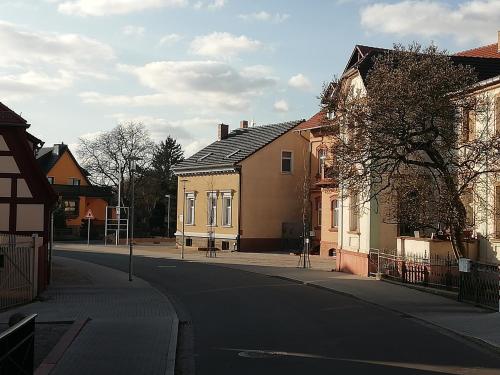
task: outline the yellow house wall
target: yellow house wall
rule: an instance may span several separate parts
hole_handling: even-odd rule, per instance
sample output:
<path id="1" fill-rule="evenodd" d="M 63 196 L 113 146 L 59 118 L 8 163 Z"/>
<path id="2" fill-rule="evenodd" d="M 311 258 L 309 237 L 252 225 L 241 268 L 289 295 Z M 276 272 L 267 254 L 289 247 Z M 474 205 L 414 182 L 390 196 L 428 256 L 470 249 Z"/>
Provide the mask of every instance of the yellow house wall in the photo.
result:
<path id="1" fill-rule="evenodd" d="M 308 149 L 309 141 L 296 132 L 289 131 L 242 162 L 241 191 L 242 195 L 241 222 L 242 238 L 251 238 L 262 239 L 269 238 L 278 239 L 282 237 L 282 223 L 302 223 L 303 187 L 305 176 L 308 170 Z M 281 151 L 292 151 L 293 155 L 292 168 L 292 173 L 284 175 L 281 171 Z"/>
<path id="2" fill-rule="evenodd" d="M 51 169 L 47 174 L 48 177 L 54 177 L 54 184 L 58 184 L 67 185 L 70 178 L 75 178 L 80 179 L 80 184 L 83 186 L 88 185 L 85 178 L 78 167 L 73 160 L 69 154 L 67 150 L 66 150 L 55 165 Z"/>
<path id="3" fill-rule="evenodd" d="M 189 180 L 185 183 L 186 193 L 195 193 L 195 216 L 194 225 L 185 224 L 185 233 L 196 233 L 207 234 L 211 228 L 217 236 L 230 235 L 235 237 L 238 233 L 238 227 L 239 189 L 239 176 L 236 172 L 230 174 L 216 174 L 208 175 L 179 177 L 178 190 L 178 194 L 179 200 L 177 206 L 177 231 L 182 233 L 182 224 L 183 204 L 185 204 L 183 193 L 183 184 L 179 181 L 183 179 Z M 232 209 L 232 218 L 230 227 L 222 227 L 222 192 L 233 190 Z M 208 219 L 207 194 L 210 190 L 219 192 L 217 202 L 217 225 L 213 227 L 208 226 Z"/>

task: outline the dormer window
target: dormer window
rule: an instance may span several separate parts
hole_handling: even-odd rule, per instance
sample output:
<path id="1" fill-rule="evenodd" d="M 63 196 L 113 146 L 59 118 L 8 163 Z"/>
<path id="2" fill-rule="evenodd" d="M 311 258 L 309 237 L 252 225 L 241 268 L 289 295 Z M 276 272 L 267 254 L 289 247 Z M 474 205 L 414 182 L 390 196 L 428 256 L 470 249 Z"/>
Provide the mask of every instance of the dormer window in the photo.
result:
<path id="1" fill-rule="evenodd" d="M 49 183 L 50 184 L 54 184 L 54 177 L 49 177 L 51 176 L 47 177 L 47 179 Z"/>

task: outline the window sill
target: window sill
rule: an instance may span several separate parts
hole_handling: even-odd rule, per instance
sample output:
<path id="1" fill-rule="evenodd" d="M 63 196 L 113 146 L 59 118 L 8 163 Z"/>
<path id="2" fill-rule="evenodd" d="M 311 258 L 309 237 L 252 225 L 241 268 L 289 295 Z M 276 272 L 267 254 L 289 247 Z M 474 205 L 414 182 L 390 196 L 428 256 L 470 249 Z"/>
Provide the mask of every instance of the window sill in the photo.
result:
<path id="1" fill-rule="evenodd" d="M 208 224 L 205 226 L 209 227 L 213 227 L 214 228 L 218 227 L 218 225 L 210 225 Z"/>
<path id="2" fill-rule="evenodd" d="M 349 231 L 346 233 L 351 234 L 360 235 L 361 233 L 359 231 L 355 230 L 353 231 Z"/>
<path id="3" fill-rule="evenodd" d="M 234 226 L 230 225 L 223 225 L 220 227 L 225 228 L 231 228 Z"/>
<path id="4" fill-rule="evenodd" d="M 334 227 L 336 228 L 331 228 L 330 227 L 329 232 L 338 232 L 338 227 Z"/>

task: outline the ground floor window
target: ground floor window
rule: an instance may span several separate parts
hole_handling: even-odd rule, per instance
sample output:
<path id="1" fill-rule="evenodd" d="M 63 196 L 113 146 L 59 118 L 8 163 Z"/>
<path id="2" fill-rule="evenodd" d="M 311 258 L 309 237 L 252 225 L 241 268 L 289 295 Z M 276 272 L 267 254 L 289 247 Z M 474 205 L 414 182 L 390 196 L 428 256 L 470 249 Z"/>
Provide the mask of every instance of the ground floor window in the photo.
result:
<path id="1" fill-rule="evenodd" d="M 349 211 L 350 211 L 349 230 L 352 232 L 357 232 L 359 229 L 359 198 L 357 193 L 353 193 L 350 198 L 350 202 Z"/>
<path id="2" fill-rule="evenodd" d="M 322 205 L 321 198 L 319 198 L 316 200 L 317 218 L 317 225 L 320 227 L 322 224 Z"/>
<path id="3" fill-rule="evenodd" d="M 217 224 L 217 193 L 215 192 L 211 192 L 207 193 L 207 225 L 212 226 L 218 225 Z"/>
<path id="4" fill-rule="evenodd" d="M 224 250 L 229 250 L 229 241 L 222 241 L 221 244 L 221 249 Z"/>
<path id="5" fill-rule="evenodd" d="M 195 198 L 194 194 L 190 193 L 186 193 L 186 216 L 185 220 L 186 224 L 190 225 L 194 225 L 195 219 Z"/>
<path id="6" fill-rule="evenodd" d="M 72 217 L 77 217 L 79 214 L 79 199 L 68 199 L 64 200 L 64 211 L 67 216 Z"/>
<path id="7" fill-rule="evenodd" d="M 231 226 L 232 224 L 232 197 L 230 193 L 223 193 L 222 199 L 223 205 L 222 225 L 225 226 Z"/>
<path id="8" fill-rule="evenodd" d="M 186 238 L 185 241 L 185 246 L 192 246 L 193 242 L 191 238 Z"/>

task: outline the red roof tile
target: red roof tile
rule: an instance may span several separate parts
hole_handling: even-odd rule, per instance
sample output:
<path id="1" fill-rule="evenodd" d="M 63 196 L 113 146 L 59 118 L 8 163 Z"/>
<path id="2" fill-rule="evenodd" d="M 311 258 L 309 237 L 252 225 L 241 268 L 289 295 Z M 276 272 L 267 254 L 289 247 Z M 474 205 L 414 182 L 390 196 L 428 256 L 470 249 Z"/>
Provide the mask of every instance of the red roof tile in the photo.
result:
<path id="1" fill-rule="evenodd" d="M 493 44 L 487 45 L 464 51 L 458 52 L 454 55 L 459 56 L 471 57 L 490 58 L 500 58 L 500 54 L 498 51 L 498 45 L 499 44 L 495 43 Z"/>
<path id="2" fill-rule="evenodd" d="M 310 118 L 310 119 L 300 124 L 296 127 L 295 126 L 294 131 L 307 130 L 321 127 L 325 125 L 326 125 L 326 112 L 323 110 L 321 110 Z"/>
<path id="3" fill-rule="evenodd" d="M 0 101 L 0 125 L 17 126 L 29 127 L 26 120 L 24 119 L 2 103 Z"/>

